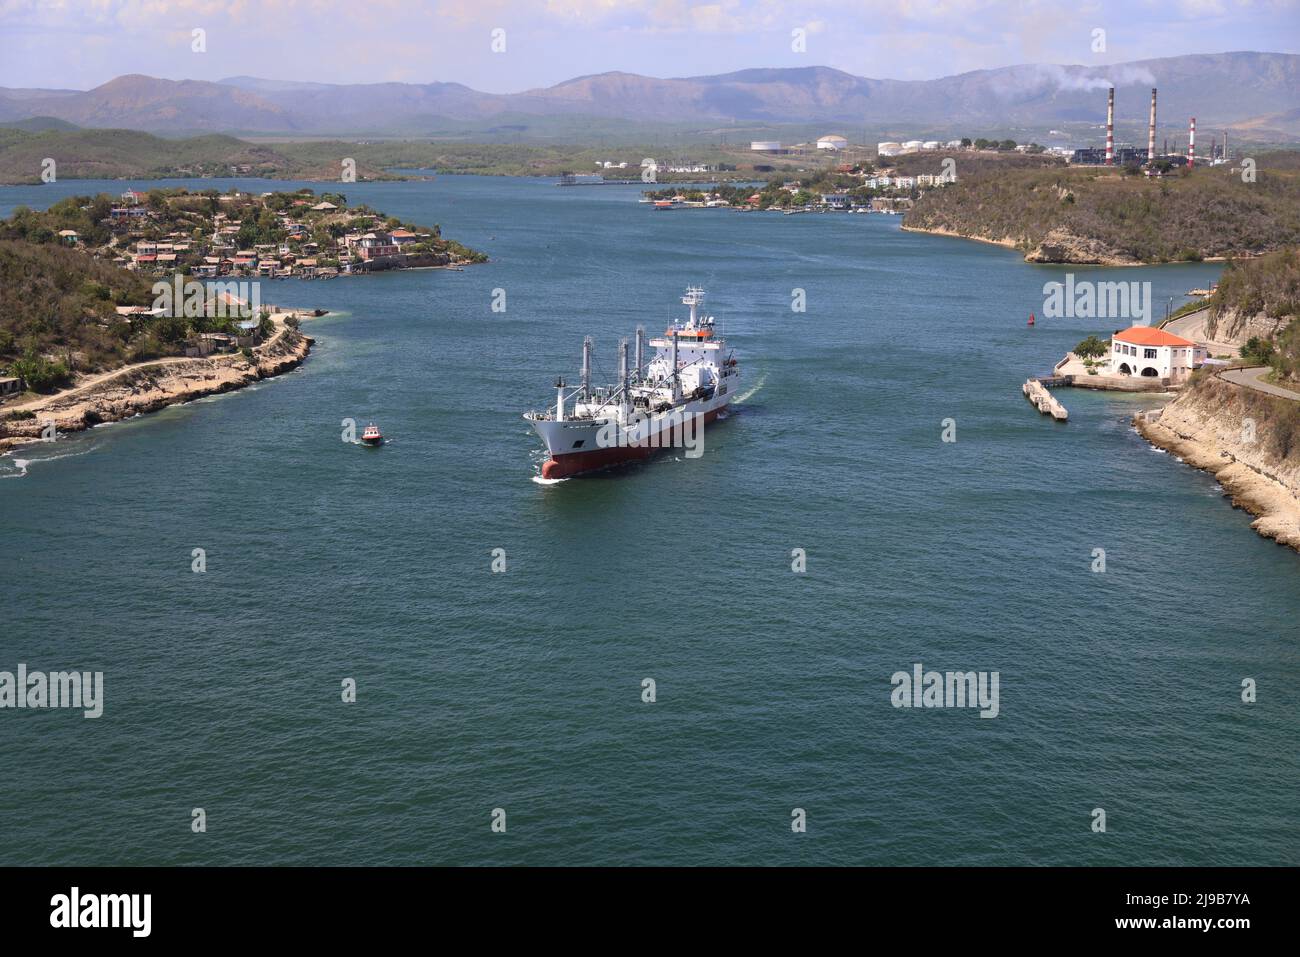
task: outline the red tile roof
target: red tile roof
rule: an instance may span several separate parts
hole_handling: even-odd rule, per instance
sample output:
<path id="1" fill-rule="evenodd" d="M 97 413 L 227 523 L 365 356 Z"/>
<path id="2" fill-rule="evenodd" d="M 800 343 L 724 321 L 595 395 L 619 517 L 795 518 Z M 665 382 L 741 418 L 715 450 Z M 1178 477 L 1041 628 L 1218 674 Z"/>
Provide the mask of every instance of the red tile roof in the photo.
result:
<path id="1" fill-rule="evenodd" d="M 1187 347 L 1194 346 L 1194 342 L 1162 330 L 1144 326 L 1134 326 L 1121 332 L 1115 334 L 1114 339 L 1131 344 L 1145 346 L 1158 346 Z"/>

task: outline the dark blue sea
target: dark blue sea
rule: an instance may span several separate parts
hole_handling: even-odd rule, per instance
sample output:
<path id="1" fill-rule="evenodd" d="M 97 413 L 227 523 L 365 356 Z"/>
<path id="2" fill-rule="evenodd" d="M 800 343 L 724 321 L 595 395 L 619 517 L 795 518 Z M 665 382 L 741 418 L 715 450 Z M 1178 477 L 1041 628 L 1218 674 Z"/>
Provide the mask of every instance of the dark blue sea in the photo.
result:
<path id="1" fill-rule="evenodd" d="M 278 379 L 0 457 L 0 669 L 103 671 L 105 712 L 0 710 L 0 864 L 818 864 L 1295 865 L 1299 859 L 1300 556 L 1258 536 L 1209 477 L 1150 447 L 1130 428 L 1132 414 L 1163 399 L 1064 390 L 1071 421 L 1057 425 L 1028 406 L 1019 387 L 1084 337 L 1127 323 L 1027 317 L 1063 272 L 994 246 L 902 232 L 895 217 L 650 210 L 633 187 L 556 188 L 550 181 L 446 176 L 431 181 L 340 185 L 349 199 L 430 226 L 492 256 L 482 267 L 265 284 L 262 299 L 331 313 L 304 325 L 317 344 L 303 367 Z M 595 337 L 599 377 L 613 379 L 618 338 L 677 316 L 686 284 L 705 285 L 718 328 L 743 362 L 743 401 L 708 431 L 701 459 L 670 453 L 628 471 L 539 485 L 540 445 L 520 413 L 553 401 L 556 375 L 576 376 L 583 335 Z M 891 674 L 923 668 L 1000 674 L 999 711 L 894 708 Z M 1213 264 L 1075 271 L 1077 278 L 1151 281 L 1157 308 L 1218 276 Z M 125 186 L 120 181 L 0 188 L 0 212 Z M 343 419 L 380 423 L 390 442 L 376 451 L 340 441 Z M 203 180 L 192 187 L 285 189 L 285 183 Z M 806 810 L 807 833 L 791 832 L 792 809 Z M 206 550 L 206 573 L 191 572 L 192 549 Z M 207 832 L 192 832 L 192 809 L 205 809 Z M 1242 703 L 1245 678 L 1257 681 L 1258 701 Z M 791 312 L 793 289 L 805 290 L 807 311 Z M 506 811 L 506 833 L 490 829 L 494 808 Z M 356 703 L 342 702 L 343 680 L 356 680 Z"/>

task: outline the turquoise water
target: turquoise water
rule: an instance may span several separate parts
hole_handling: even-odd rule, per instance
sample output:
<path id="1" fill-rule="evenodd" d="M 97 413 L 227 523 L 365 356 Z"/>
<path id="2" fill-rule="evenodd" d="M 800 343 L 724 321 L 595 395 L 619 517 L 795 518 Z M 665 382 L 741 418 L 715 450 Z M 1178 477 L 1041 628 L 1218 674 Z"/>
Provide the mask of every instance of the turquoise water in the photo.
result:
<path id="1" fill-rule="evenodd" d="M 428 183 L 348 184 L 345 193 L 489 252 L 488 266 L 267 285 L 263 299 L 336 312 L 308 325 L 318 344 L 301 370 L 249 389 L 105 427 L 0 459 L 4 616 L 0 668 L 103 670 L 107 703 L 96 721 L 69 711 L 0 711 L 2 864 L 780 863 L 785 864 L 1296 864 L 1300 843 L 1297 809 L 1300 557 L 1257 536 L 1206 476 L 1147 446 L 1129 427 L 1130 414 L 1159 400 L 1065 391 L 1071 422 L 1057 426 L 1028 407 L 1018 386 L 1107 321 L 1024 319 L 1063 270 L 1027 265 L 1002 248 L 900 232 L 894 217 L 740 215 L 723 211 L 654 212 L 635 203 L 636 187 L 558 189 L 544 181 L 442 177 Z M 534 483 L 541 447 L 518 413 L 552 401 L 554 376 L 575 374 L 583 334 L 595 337 L 599 368 L 613 373 L 617 338 L 668 318 L 687 282 L 706 284 L 717 323 L 744 362 L 746 401 L 708 434 L 702 459 L 667 455 L 632 470 L 548 486 Z M 892 708 L 890 676 L 918 662 L 928 669 L 999 671 L 1001 714 Z M 1212 265 L 1075 272 L 1153 283 L 1157 304 L 1215 277 Z M 126 184 L 66 183 L 0 190 L 0 215 L 13 207 Z M 376 451 L 340 442 L 341 419 L 380 422 L 391 443 Z M 808 833 L 790 833 L 792 808 L 807 809 Z M 1258 681 L 1258 703 L 1240 702 L 1245 677 Z M 190 832 L 194 807 L 206 809 L 208 833 Z M 341 703 L 342 679 L 357 680 L 357 703 Z M 190 572 L 194 547 L 207 550 L 207 573 Z M 1107 834 L 1089 830 L 1095 807 L 1107 810 Z M 790 312 L 793 288 L 806 290 L 807 313 Z M 505 808 L 507 833 L 491 833 L 490 813 Z M 807 573 L 790 571 L 794 548 L 807 550 Z M 957 442 L 940 442 L 943 419 L 956 419 Z M 1091 572 L 1093 548 L 1106 549 L 1107 572 Z M 495 288 L 506 289 L 507 312 L 490 311 Z M 490 571 L 495 548 L 506 549 L 507 572 Z M 657 702 L 640 700 L 645 677 L 656 680 Z"/>

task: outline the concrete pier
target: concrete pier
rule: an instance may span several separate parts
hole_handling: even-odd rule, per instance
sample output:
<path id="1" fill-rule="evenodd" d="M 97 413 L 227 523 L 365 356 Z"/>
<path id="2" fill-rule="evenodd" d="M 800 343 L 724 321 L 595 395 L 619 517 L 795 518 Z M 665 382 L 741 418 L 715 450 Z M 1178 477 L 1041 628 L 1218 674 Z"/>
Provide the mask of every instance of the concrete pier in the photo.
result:
<path id="1" fill-rule="evenodd" d="M 1044 415 L 1050 415 L 1054 420 L 1063 422 L 1068 420 L 1068 412 L 1065 408 L 1048 390 L 1037 378 L 1030 378 L 1022 385 L 1022 392 L 1028 400 L 1032 404 Z"/>

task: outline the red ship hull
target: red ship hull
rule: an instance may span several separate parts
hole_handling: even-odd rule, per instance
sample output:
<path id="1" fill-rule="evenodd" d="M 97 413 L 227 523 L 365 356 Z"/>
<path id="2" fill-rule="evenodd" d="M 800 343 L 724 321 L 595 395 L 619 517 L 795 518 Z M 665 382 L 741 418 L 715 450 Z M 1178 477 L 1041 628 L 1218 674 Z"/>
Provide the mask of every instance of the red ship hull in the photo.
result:
<path id="1" fill-rule="evenodd" d="M 629 446 L 602 448 L 573 452 L 547 459 L 542 468 L 542 478 L 547 479 L 561 479 L 589 473 L 647 459 L 659 452 L 670 450 L 674 447 L 670 444 L 665 446 Z M 704 413 L 703 422 L 706 426 L 715 420 L 726 406 Z"/>

